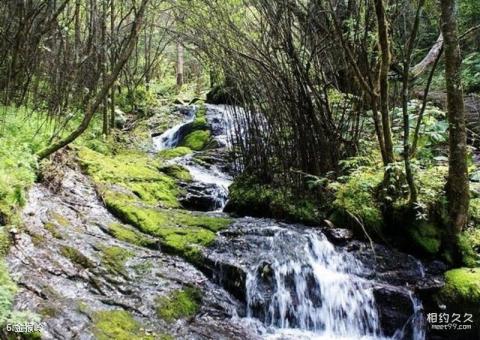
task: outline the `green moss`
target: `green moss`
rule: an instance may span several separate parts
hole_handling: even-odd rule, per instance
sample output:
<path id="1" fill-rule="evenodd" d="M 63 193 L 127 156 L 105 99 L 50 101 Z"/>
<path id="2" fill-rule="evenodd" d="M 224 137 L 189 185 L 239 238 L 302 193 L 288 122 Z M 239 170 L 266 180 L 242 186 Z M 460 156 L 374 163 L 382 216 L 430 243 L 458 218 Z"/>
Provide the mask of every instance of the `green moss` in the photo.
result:
<path id="1" fill-rule="evenodd" d="M 111 223 L 108 227 L 110 233 L 116 238 L 125 242 L 140 246 L 147 246 L 145 247 L 152 246 L 153 242 L 140 233 L 134 230 L 126 228 L 125 226 L 119 223 Z"/>
<path id="2" fill-rule="evenodd" d="M 0 256 L 6 256 L 8 253 L 10 247 L 11 241 L 10 236 L 8 232 L 5 228 L 2 228 L 2 230 L 0 230 Z"/>
<path id="3" fill-rule="evenodd" d="M 56 307 L 52 305 L 45 305 L 38 310 L 38 312 L 41 316 L 49 318 L 52 318 L 56 316 L 60 313 L 60 310 Z"/>
<path id="4" fill-rule="evenodd" d="M 189 171 L 184 167 L 180 165 L 176 164 L 171 164 L 173 165 L 162 166 L 159 170 L 169 176 L 177 179 L 183 181 L 187 182 L 192 180 L 192 177 Z"/>
<path id="5" fill-rule="evenodd" d="M 160 297 L 156 298 L 156 310 L 159 317 L 168 322 L 171 322 L 181 318 L 186 318 L 194 316 L 198 312 L 201 299 L 201 293 L 198 288 L 188 287 L 184 289 L 171 292 L 168 296 Z"/>
<path id="6" fill-rule="evenodd" d="M 62 246 L 60 249 L 60 254 L 65 257 L 69 259 L 72 262 L 86 269 L 93 268 L 94 264 L 84 255 L 78 250 L 70 246 Z"/>
<path id="7" fill-rule="evenodd" d="M 471 199 L 469 203 L 469 216 L 472 221 L 476 224 L 480 224 L 480 198 L 473 198 L 475 199 Z"/>
<path id="8" fill-rule="evenodd" d="M 383 180 L 383 170 L 371 168 L 360 168 L 350 175 L 346 183 L 336 183 L 335 186 L 336 191 L 335 200 L 333 204 L 335 208 L 353 215 L 359 218 L 368 230 L 372 230 L 376 232 L 380 232 L 383 226 L 383 219 L 379 204 L 377 203 L 376 192 Z"/>
<path id="9" fill-rule="evenodd" d="M 172 149 L 168 149 L 160 151 L 157 156 L 159 159 L 163 161 L 173 159 L 179 157 L 185 156 L 193 152 L 192 151 L 191 149 L 187 147 L 180 146 Z"/>
<path id="10" fill-rule="evenodd" d="M 270 185 L 263 184 L 259 184 L 255 178 L 246 176 L 239 176 L 229 188 L 229 202 L 226 209 L 229 211 L 235 212 L 241 215 L 245 215 L 267 217 L 272 217 L 306 223 L 317 223 L 320 219 L 320 214 L 318 210 L 318 205 L 304 195 L 302 197 L 298 197 L 290 192 L 281 190 Z"/>
<path id="11" fill-rule="evenodd" d="M 48 231 L 49 231 L 51 235 L 55 238 L 59 239 L 63 239 L 63 235 L 60 232 L 55 224 L 51 222 L 47 222 L 44 224 L 44 228 Z"/>
<path id="12" fill-rule="evenodd" d="M 147 203 L 152 204 L 159 204 L 165 207 L 179 207 L 180 205 L 176 199 L 179 194 L 179 190 L 174 179 L 158 171 L 153 160 L 146 155 L 141 153 L 128 152 L 113 156 L 105 156 L 86 148 L 81 148 L 79 152 L 79 158 L 82 165 L 88 174 L 92 176 L 97 184 L 109 185 L 113 184 L 118 185 L 130 190 Z"/>
<path id="13" fill-rule="evenodd" d="M 181 145 L 190 148 L 191 150 L 200 151 L 204 149 L 208 144 L 211 136 L 210 131 L 206 130 L 197 130 L 190 133 L 182 140 Z"/>
<path id="14" fill-rule="evenodd" d="M 70 225 L 70 221 L 67 218 L 60 214 L 54 211 L 49 211 L 49 213 L 48 213 L 52 220 L 60 226 L 64 227 L 68 227 Z"/>
<path id="15" fill-rule="evenodd" d="M 468 228 L 459 235 L 458 243 L 460 251 L 461 251 L 464 265 L 468 267 L 476 267 L 480 266 L 480 229 L 476 228 Z"/>
<path id="16" fill-rule="evenodd" d="M 208 130 L 209 127 L 205 116 L 203 115 L 199 115 L 197 112 L 197 115 L 195 119 L 192 123 L 190 127 L 191 132 L 192 131 L 199 130 Z"/>
<path id="17" fill-rule="evenodd" d="M 445 273 L 445 285 L 441 290 L 439 294 L 440 298 L 447 302 L 457 304 L 467 303 L 478 306 L 480 305 L 480 268 L 459 268 L 450 270 Z"/>
<path id="18" fill-rule="evenodd" d="M 131 314 L 122 310 L 109 310 L 107 311 L 99 311 L 94 313 L 92 317 L 93 323 L 93 332 L 98 340 L 108 340 L 112 339 L 121 340 L 129 340 L 133 339 L 144 340 L 151 340 L 155 339 L 155 336 L 146 334 L 141 323 L 135 320 Z"/>
<path id="19" fill-rule="evenodd" d="M 133 256 L 133 253 L 123 248 L 115 246 L 110 247 L 105 247 L 101 249 L 102 253 L 101 258 L 104 265 L 110 272 L 115 273 L 123 273 L 125 269 L 125 264 L 127 260 Z"/>
<path id="20" fill-rule="evenodd" d="M 5 263 L 1 259 L 0 264 L 0 324 L 3 325 L 9 316 L 11 311 L 13 299 L 15 294 L 17 290 L 16 286 L 10 277 Z"/>
<path id="21" fill-rule="evenodd" d="M 165 248 L 170 251 L 184 256 L 194 260 L 198 254 L 199 246 L 207 246 L 211 244 L 215 238 L 215 232 L 227 227 L 230 223 L 230 219 L 213 217 L 202 215 L 197 215 L 181 210 L 170 210 L 147 207 L 133 201 L 126 195 L 111 192 L 103 194 L 105 202 L 110 211 L 111 211 L 124 222 L 133 225 L 143 232 L 158 237 Z"/>
<path id="22" fill-rule="evenodd" d="M 415 244 L 417 249 L 421 250 L 425 253 L 430 255 L 434 255 L 438 253 L 440 249 L 441 243 L 441 234 L 438 228 L 432 223 L 422 223 L 420 224 L 414 225 L 408 228 L 408 233 L 411 239 Z"/>

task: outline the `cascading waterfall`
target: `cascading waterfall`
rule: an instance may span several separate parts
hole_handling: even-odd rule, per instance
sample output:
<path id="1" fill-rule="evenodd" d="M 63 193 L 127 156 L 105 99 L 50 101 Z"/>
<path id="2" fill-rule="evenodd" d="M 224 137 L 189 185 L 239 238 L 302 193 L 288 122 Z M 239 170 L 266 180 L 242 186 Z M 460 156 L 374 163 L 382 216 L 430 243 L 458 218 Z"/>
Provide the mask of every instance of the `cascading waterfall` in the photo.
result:
<path id="1" fill-rule="evenodd" d="M 349 254 L 339 251 L 322 235 L 311 232 L 301 233 L 286 229 L 275 234 L 271 241 L 271 246 L 260 261 L 260 265 L 253 268 L 247 275 L 247 316 L 260 318 L 267 326 L 282 329 L 297 329 L 314 333 L 325 338 L 345 337 L 356 339 L 364 337 L 380 338 L 379 320 L 371 287 L 367 281 L 354 275 L 362 270 L 362 264 Z M 265 281 L 270 281 L 271 297 L 265 305 Z M 300 247 L 292 251 L 286 251 L 285 245 L 293 242 Z"/>
<path id="2" fill-rule="evenodd" d="M 182 128 L 183 128 L 192 123 L 195 118 L 195 108 L 188 111 L 188 118 L 184 121 L 179 123 L 153 139 L 155 151 L 159 151 L 171 148 L 176 147 L 180 141 Z"/>
<path id="3" fill-rule="evenodd" d="M 246 287 L 247 322 L 258 324 L 258 319 L 266 328 L 261 332 L 267 339 L 387 339 L 382 334 L 379 317 L 374 296 L 373 282 L 362 278 L 360 274 L 365 271 L 363 264 L 347 251 L 336 247 L 321 233 L 285 225 L 285 227 L 262 227 L 263 231 L 271 234 L 266 243 L 259 244 L 258 253 L 254 262 L 247 272 Z M 209 192 L 218 203 L 215 208 L 217 212 L 222 210 L 228 197 L 228 189 L 232 179 L 214 164 L 208 167 L 199 164 L 190 154 L 170 161 L 174 163 L 180 164 L 189 170 L 195 182 L 206 184 L 208 189 L 215 188 L 214 192 Z M 234 132 L 233 115 L 234 108 L 222 105 L 207 105 L 207 120 L 220 147 L 228 148 Z M 425 336 L 421 302 L 411 294 L 412 304 L 416 310 L 407 324 L 393 335 L 393 339 L 404 339 L 406 334 L 410 334 L 414 340 L 423 340 Z M 177 125 L 160 136 L 155 141 L 158 150 L 177 146 L 181 137 L 182 128 L 195 119 L 193 114 L 184 122 Z"/>

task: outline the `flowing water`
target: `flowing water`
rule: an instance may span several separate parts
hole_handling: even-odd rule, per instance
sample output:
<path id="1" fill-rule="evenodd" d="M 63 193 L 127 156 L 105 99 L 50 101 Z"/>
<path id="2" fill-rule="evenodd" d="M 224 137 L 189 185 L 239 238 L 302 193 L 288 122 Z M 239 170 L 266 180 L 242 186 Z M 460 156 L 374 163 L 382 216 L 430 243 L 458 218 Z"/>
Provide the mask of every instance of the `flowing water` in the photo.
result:
<path id="1" fill-rule="evenodd" d="M 218 273 L 211 275 L 220 283 L 234 280 L 232 273 L 236 270 L 245 273 L 237 280 L 244 281 L 245 291 L 237 294 L 245 297 L 246 309 L 243 321 L 267 339 L 382 339 L 389 338 L 400 339 L 409 338 L 420 340 L 425 338 L 421 303 L 409 290 L 406 294 L 412 309 L 411 317 L 389 337 L 385 336 L 381 326 L 380 313 L 375 300 L 374 287 L 377 283 L 364 277 L 369 269 L 350 252 L 333 245 L 322 232 L 269 221 L 249 218 L 246 222 L 239 219 L 236 224 L 241 227 L 227 231 L 224 237 L 220 232 L 218 244 L 225 240 L 226 246 L 218 251 L 212 249 L 212 262 Z M 225 205 L 232 177 L 215 164 L 207 168 L 195 160 L 199 153 L 173 159 L 172 162 L 185 166 L 191 173 L 195 182 L 216 186 L 213 194 L 218 202 L 212 210 L 221 211 Z M 220 144 L 219 150 L 230 147 L 235 130 L 233 122 L 238 108 L 221 105 L 207 105 L 207 119 L 214 137 Z M 155 140 L 158 150 L 176 146 L 180 138 L 179 132 L 194 120 L 193 114 L 186 121 L 165 132 Z M 425 276 L 423 266 L 416 261 L 413 266 L 418 265 L 421 277 Z M 229 256 L 225 269 L 221 269 L 221 259 Z M 228 240 L 228 233 L 235 236 Z M 234 291 L 239 287 L 229 287 Z"/>

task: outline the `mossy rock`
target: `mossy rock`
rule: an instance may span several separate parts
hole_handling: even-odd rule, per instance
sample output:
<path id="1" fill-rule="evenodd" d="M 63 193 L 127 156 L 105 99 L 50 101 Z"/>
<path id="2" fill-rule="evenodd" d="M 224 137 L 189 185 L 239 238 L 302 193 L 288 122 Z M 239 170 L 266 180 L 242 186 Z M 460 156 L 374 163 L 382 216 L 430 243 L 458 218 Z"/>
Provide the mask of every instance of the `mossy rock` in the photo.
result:
<path id="1" fill-rule="evenodd" d="M 190 148 L 192 150 L 196 151 L 200 151 L 205 149 L 209 143 L 211 139 L 211 134 L 209 130 L 197 130 L 190 133 L 184 137 L 180 144 L 182 146 Z"/>
<path id="2" fill-rule="evenodd" d="M 192 151 L 189 147 L 180 146 L 175 148 L 163 150 L 161 151 L 157 154 L 157 158 L 161 160 L 162 161 L 170 160 L 179 157 L 185 156 L 192 153 Z"/>
<path id="3" fill-rule="evenodd" d="M 446 313 L 454 313 L 461 314 L 463 318 L 464 313 L 472 314 L 473 316 L 472 332 L 478 332 L 480 328 L 477 321 L 479 320 L 480 316 L 480 268 L 458 268 L 450 270 L 445 273 L 445 286 L 435 295 L 438 305 L 446 305 Z"/>
<path id="4" fill-rule="evenodd" d="M 159 317 L 168 322 L 172 322 L 178 319 L 192 317 L 198 313 L 199 308 L 201 301 L 201 292 L 198 288 L 190 287 L 189 287 L 171 292 L 168 296 L 158 297 L 156 300 L 156 309 L 158 317 Z"/>
<path id="5" fill-rule="evenodd" d="M 109 271 L 113 273 L 124 273 L 125 269 L 125 264 L 127 260 L 133 257 L 133 253 L 123 248 L 116 246 L 107 247 L 101 248 L 102 254 L 101 253 L 102 262 Z"/>
<path id="6" fill-rule="evenodd" d="M 199 248 L 210 245 L 215 240 L 215 232 L 225 228 L 230 224 L 230 220 L 226 218 L 213 217 L 202 215 L 197 215 L 181 210 L 169 210 L 144 206 L 138 201 L 132 200 L 130 196 L 121 194 L 116 192 L 105 192 L 103 196 L 108 209 L 124 222 L 137 227 L 140 231 L 153 236 L 158 237 L 165 250 L 178 254 L 193 260 L 198 260 Z"/>
<path id="7" fill-rule="evenodd" d="M 192 177 L 189 171 L 189 170 L 182 166 L 177 164 L 172 164 L 170 165 L 162 166 L 159 170 L 169 176 L 177 179 L 181 181 L 187 182 L 192 181 Z"/>
<path id="8" fill-rule="evenodd" d="M 68 258 L 71 262 L 80 266 L 85 269 L 89 269 L 94 267 L 94 264 L 83 254 L 78 250 L 73 247 L 69 246 L 62 246 L 60 249 L 60 254 L 65 257 Z"/>
<path id="9" fill-rule="evenodd" d="M 410 239 L 413 243 L 414 250 L 418 250 L 424 254 L 433 256 L 437 254 L 440 250 L 442 242 L 442 234 L 438 227 L 433 223 L 425 222 L 411 225 L 407 230 Z"/>
<path id="10" fill-rule="evenodd" d="M 155 242 L 149 239 L 143 235 L 139 232 L 135 230 L 130 229 L 119 223 L 113 223 L 108 226 L 108 232 L 117 239 L 134 245 L 146 247 L 150 247 L 154 246 Z"/>
<path id="11" fill-rule="evenodd" d="M 464 265 L 468 267 L 480 267 L 480 228 L 469 228 L 460 233 L 458 238 L 458 242 L 459 248 L 461 252 Z"/>
<path id="12" fill-rule="evenodd" d="M 49 211 L 48 214 L 54 223 L 55 223 L 62 227 L 67 227 L 70 225 L 70 221 L 65 217 L 59 213 L 54 211 Z"/>
<path id="13" fill-rule="evenodd" d="M 105 156 L 86 148 L 81 148 L 78 154 L 80 162 L 88 174 L 93 177 L 96 183 L 102 185 L 118 185 L 130 190 L 145 202 L 151 204 L 159 204 L 167 208 L 180 207 L 180 204 L 177 199 L 180 193 L 176 180 L 158 171 L 155 161 L 144 154 L 131 152 L 112 156 Z"/>
<path id="14" fill-rule="evenodd" d="M 54 238 L 59 239 L 63 239 L 63 236 L 56 224 L 55 224 L 51 222 L 46 222 L 44 225 L 44 227 Z"/>
<path id="15" fill-rule="evenodd" d="M 93 325 L 93 332 L 97 340 L 109 340 L 113 339 L 118 340 L 130 340 L 134 339 L 143 340 L 153 340 L 157 338 L 155 335 L 151 335 L 146 333 L 142 324 L 136 320 L 134 318 L 130 313 L 122 310 L 106 310 L 104 311 L 100 311 L 93 313 L 92 317 Z"/>

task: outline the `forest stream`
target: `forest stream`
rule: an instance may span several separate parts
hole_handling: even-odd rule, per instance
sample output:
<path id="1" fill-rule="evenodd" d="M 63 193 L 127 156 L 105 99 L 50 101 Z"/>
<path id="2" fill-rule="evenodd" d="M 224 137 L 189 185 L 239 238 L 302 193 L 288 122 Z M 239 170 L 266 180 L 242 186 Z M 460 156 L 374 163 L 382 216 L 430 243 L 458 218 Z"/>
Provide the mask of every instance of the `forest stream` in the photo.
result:
<path id="1" fill-rule="evenodd" d="M 93 181 L 76 166 L 66 167 L 63 180 L 57 188 L 48 188 L 43 184 L 35 184 L 29 193 L 22 217 L 26 228 L 15 235 L 15 241 L 7 258 L 9 270 L 20 288 L 14 303 L 15 309 L 33 311 L 44 316 L 43 339 L 96 339 L 94 324 L 114 322 L 131 325 L 132 331 L 140 334 L 138 338 L 179 339 L 425 339 L 426 323 L 421 299 L 422 293 L 442 284 L 444 265 L 437 261 L 425 262 L 382 245 L 359 241 L 346 229 L 310 227 L 273 220 L 249 217 L 234 218 L 227 229 L 219 231 L 213 244 L 202 250 L 202 261 L 193 265 L 178 256 L 167 254 L 153 236 L 142 234 L 144 247 L 119 240 L 108 226 L 117 224 L 138 236 L 139 232 L 134 227 L 124 224 L 109 212 L 98 195 Z M 179 164 L 188 169 L 194 181 L 184 184 L 183 206 L 209 216 L 223 216 L 233 174 L 226 156 L 229 145 L 229 134 L 233 133 L 231 106 L 206 104 L 206 118 L 212 134 L 217 142 L 217 148 L 171 159 L 169 164 Z M 188 293 L 200 301 L 200 308 L 190 317 L 168 322 L 157 317 L 159 300 L 176 292 Z M 153 138 L 154 153 L 177 146 L 185 127 L 194 121 L 196 106 L 182 107 L 183 121 Z M 61 235 L 56 235 L 52 224 L 63 226 Z"/>

